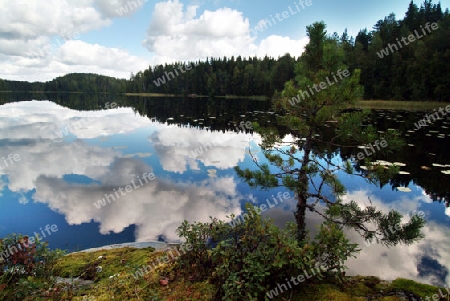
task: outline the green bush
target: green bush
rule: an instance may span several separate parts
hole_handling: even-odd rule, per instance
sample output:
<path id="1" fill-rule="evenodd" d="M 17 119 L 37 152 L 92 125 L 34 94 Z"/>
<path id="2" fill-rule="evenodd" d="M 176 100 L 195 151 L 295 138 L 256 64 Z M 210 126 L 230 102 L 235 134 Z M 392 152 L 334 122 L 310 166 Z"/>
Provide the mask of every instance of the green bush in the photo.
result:
<path id="1" fill-rule="evenodd" d="M 47 243 L 38 240 L 31 244 L 28 239 L 28 236 L 13 233 L 0 240 L 0 283 L 2 284 L 0 288 L 0 294 L 1 300 L 11 300 L 20 299 L 28 295 L 34 290 L 40 290 L 46 288 L 51 281 L 52 272 L 57 260 L 65 254 L 60 250 L 50 250 Z"/>
<path id="2" fill-rule="evenodd" d="M 197 223 L 189 224 L 186 220 L 178 229 L 178 234 L 193 246 L 193 250 L 181 256 L 179 262 L 179 267 L 184 271 L 192 275 L 211 276 L 211 280 L 216 286 L 216 300 L 263 300 L 265 293 L 277 283 L 311 270 L 321 265 L 327 267 L 322 271 L 326 275 L 340 276 L 340 271 L 344 268 L 343 263 L 347 258 L 357 251 L 356 245 L 349 244 L 339 227 L 333 224 L 324 223 L 315 239 L 298 242 L 296 238 L 296 225 L 289 223 L 284 230 L 274 225 L 272 220 L 262 218 L 258 209 L 249 204 L 246 206 L 248 215 L 243 222 L 234 226 L 211 217 L 211 223 Z M 230 218 L 235 219 L 234 214 Z"/>

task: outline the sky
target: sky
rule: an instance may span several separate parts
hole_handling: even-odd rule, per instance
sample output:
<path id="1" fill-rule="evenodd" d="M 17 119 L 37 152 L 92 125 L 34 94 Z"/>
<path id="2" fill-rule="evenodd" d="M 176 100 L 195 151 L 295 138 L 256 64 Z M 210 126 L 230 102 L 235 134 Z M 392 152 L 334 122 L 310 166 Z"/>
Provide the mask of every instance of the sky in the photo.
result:
<path id="1" fill-rule="evenodd" d="M 74 72 L 94 73 L 122 78 L 130 78 L 131 73 L 145 70 L 150 66 L 178 61 L 187 62 L 211 57 L 254 56 L 262 57 L 266 55 L 277 58 L 287 53 L 298 58 L 308 41 L 305 26 L 323 20 L 327 25 L 327 33 L 341 33 L 347 28 L 349 34 L 354 37 L 362 27 L 371 30 L 375 22 L 394 12 L 398 20 L 403 18 L 410 0 L 284 0 L 274 1 L 242 0 L 173 0 L 167 1 L 131 0 L 0 0 L 0 79 L 35 81 L 48 81 L 58 76 Z M 450 6 L 450 0 L 440 0 L 444 9 Z M 262 20 L 267 20 L 266 27 L 260 26 Z M 418 7 L 423 2 L 415 0 Z"/>

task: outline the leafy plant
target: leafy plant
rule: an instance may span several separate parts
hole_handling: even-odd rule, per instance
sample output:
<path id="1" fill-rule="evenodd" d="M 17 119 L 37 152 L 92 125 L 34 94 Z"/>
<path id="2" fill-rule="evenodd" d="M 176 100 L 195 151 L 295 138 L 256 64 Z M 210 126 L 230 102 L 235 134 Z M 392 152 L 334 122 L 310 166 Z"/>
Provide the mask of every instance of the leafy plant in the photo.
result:
<path id="1" fill-rule="evenodd" d="M 0 291 L 1 300 L 15 300 L 14 297 L 21 301 L 26 296 L 35 291 L 40 291 L 47 287 L 51 286 L 52 279 L 51 278 L 53 269 L 56 261 L 64 255 L 64 252 L 60 250 L 50 250 L 47 243 L 37 240 L 33 243 L 30 243 L 28 236 L 13 233 L 0 240 L 0 283 L 5 284 Z"/>
<path id="2" fill-rule="evenodd" d="M 216 300 L 261 300 L 274 283 L 280 282 L 309 270 L 316 269 L 318 265 L 327 264 L 329 268 L 324 269 L 324 273 L 331 276 L 340 276 L 335 271 L 342 271 L 344 261 L 358 251 L 355 245 L 348 243 L 339 227 L 326 223 L 314 240 L 308 238 L 300 245 L 296 239 L 296 225 L 290 222 L 285 229 L 281 229 L 274 225 L 272 220 L 262 218 L 258 209 L 247 203 L 246 208 L 248 216 L 242 223 L 232 226 L 218 219 L 212 218 L 210 223 L 197 223 L 189 224 L 186 220 L 178 229 L 178 233 L 189 243 L 196 243 L 194 249 L 180 257 L 180 267 L 189 273 L 195 274 L 203 267 L 203 275 L 212 275 L 211 281 L 216 287 Z M 234 219 L 234 214 L 229 217 Z"/>

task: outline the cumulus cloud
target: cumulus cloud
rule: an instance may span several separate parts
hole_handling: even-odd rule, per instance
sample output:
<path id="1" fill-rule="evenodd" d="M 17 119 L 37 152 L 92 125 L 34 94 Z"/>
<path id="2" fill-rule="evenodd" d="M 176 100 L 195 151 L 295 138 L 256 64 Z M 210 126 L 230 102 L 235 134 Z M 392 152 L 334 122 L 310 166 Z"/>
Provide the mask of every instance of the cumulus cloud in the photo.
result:
<path id="1" fill-rule="evenodd" d="M 123 108 L 90 112 L 82 112 L 65 108 L 50 102 L 33 101 L 29 102 L 10 103 L 0 106 L 0 127 L 5 130 L 0 131 L 0 155 L 16 154 L 20 156 L 20 161 L 11 164 L 0 171 L 0 175 L 8 175 L 8 188 L 14 192 L 27 191 L 35 188 L 37 178 L 43 174 L 60 178 L 64 175 L 74 173 L 83 174 L 94 179 L 121 154 L 117 151 L 89 145 L 82 140 L 122 133 L 132 132 L 138 128 L 148 125 L 150 121 L 144 117 L 135 116 L 131 108 Z M 71 143 L 58 142 L 60 137 L 64 137 L 70 134 L 80 138 Z M 20 118 L 11 118 L 12 114 Z M 63 130 L 68 126 L 68 131 Z"/>
<path id="2" fill-rule="evenodd" d="M 129 16 L 133 14 L 143 7 L 149 0 L 95 0 L 95 3 L 102 15 L 109 18 L 115 18 L 125 16 Z M 147 4 L 151 6 L 151 2 Z"/>
<path id="3" fill-rule="evenodd" d="M 244 18 L 241 12 L 227 8 L 219 9 L 213 12 L 206 10 L 200 17 L 195 18 L 198 6 L 188 6 L 187 11 L 183 11 L 184 5 L 177 1 L 170 1 L 166 2 L 161 2 L 156 4 L 144 44 L 150 51 L 161 57 L 170 57 L 174 59 L 187 60 L 198 58 L 203 58 L 209 56 L 235 55 L 241 51 L 249 52 L 244 46 L 256 47 L 251 44 L 252 40 L 248 34 L 249 24 L 248 19 Z"/>
<path id="4" fill-rule="evenodd" d="M 241 196 L 237 190 L 237 184 L 233 177 L 207 177 L 201 181 L 176 181 L 159 177 L 140 186 L 137 176 L 153 172 L 153 167 L 145 163 L 141 158 L 148 157 L 150 153 L 135 153 L 134 157 L 120 153 L 121 146 L 105 148 L 86 143 L 83 139 L 106 137 L 119 133 L 128 133 L 141 128 L 152 126 L 149 130 L 169 129 L 168 136 L 181 135 L 168 125 L 152 123 L 148 118 L 135 115 L 131 108 L 82 112 L 65 108 L 50 102 L 32 101 L 6 104 L 0 107 L 0 155 L 19 154 L 21 159 L 0 170 L 0 186 L 6 186 L 18 195 L 19 202 L 24 204 L 28 201 L 24 196 L 27 192 L 35 190 L 32 197 L 34 201 L 46 204 L 52 209 L 64 215 L 69 224 L 89 223 L 93 220 L 99 223 L 100 233 L 120 232 L 130 225 L 136 225 L 136 237 L 138 241 L 155 239 L 161 234 L 171 241 L 178 238 L 175 231 L 184 219 L 208 222 L 210 215 L 225 219 L 230 213 L 239 214 Z M 71 142 L 54 142 L 54 131 L 66 124 L 81 120 L 89 120 L 80 127 L 73 127 L 70 133 L 79 138 Z M 112 193 L 132 183 L 133 179 L 139 187 L 99 209 L 93 204 Z M 67 182 L 63 176 L 71 174 L 82 175 L 92 180 L 89 184 Z"/>
<path id="5" fill-rule="evenodd" d="M 273 35 L 262 40 L 255 54 L 259 57 L 263 57 L 266 55 L 274 57 L 279 57 L 277 56 L 283 55 L 287 53 L 292 54 L 295 56 L 299 56 L 303 52 L 304 48 L 309 42 L 309 38 L 307 37 L 297 40 L 293 40 L 288 37 L 285 37 Z"/>
<path id="6" fill-rule="evenodd" d="M 435 285 L 450 285 L 450 276 L 448 272 L 450 268 L 450 252 L 449 248 L 450 238 L 447 234 L 449 230 L 446 226 L 427 219 L 429 212 L 425 212 L 425 218 L 426 222 L 422 232 L 425 238 L 409 246 L 399 245 L 389 248 L 382 245 L 366 243 L 360 235 L 353 230 L 345 229 L 345 233 L 352 243 L 357 243 L 362 251 L 356 254 L 358 258 L 351 258 L 344 264 L 348 267 L 347 274 L 352 275 L 378 276 L 382 279 L 391 280 L 401 277 Z M 367 190 L 349 191 L 344 197 L 344 201 L 354 200 L 363 208 L 369 204 L 369 197 L 375 207 L 385 212 L 394 209 L 398 211 L 404 216 L 403 222 L 407 222 L 412 214 L 421 210 L 420 205 L 428 201 L 427 197 L 420 195 L 404 196 L 391 203 L 384 202 Z M 295 202 L 289 202 L 290 211 L 278 206 L 263 213 L 274 219 L 277 226 L 282 227 L 288 222 L 294 222 Z M 307 211 L 306 215 L 307 221 L 307 229 L 312 237 L 318 233 L 317 226 L 323 222 L 323 218 L 317 214 Z M 423 265 L 424 260 L 434 262 L 433 267 Z M 320 205 L 319 209 L 324 210 Z"/>
<path id="7" fill-rule="evenodd" d="M 300 55 L 308 38 L 296 40 L 280 36 L 269 36 L 257 43 L 250 33 L 249 20 L 239 10 L 223 7 L 212 11 L 206 10 L 199 13 L 200 6 L 194 5 L 185 6 L 177 0 L 159 2 L 155 4 L 147 0 L 51 0 L 44 2 L 33 0 L 28 1 L 20 0 L 15 2 L 3 1 L 0 10 L 4 17 L 0 22 L 0 78 L 15 80 L 46 81 L 68 73 L 79 72 L 90 72 L 122 78 L 128 78 L 131 71 L 135 73 L 153 65 L 181 61 L 193 61 L 209 57 L 256 56 L 262 57 L 266 55 L 277 57 L 289 53 L 293 56 Z M 128 49 L 102 45 L 103 39 L 99 39 L 98 43 L 88 42 L 83 39 L 94 30 L 105 30 L 122 16 L 129 16 L 146 7 L 155 6 L 150 19 L 147 34 L 143 41 L 136 40 L 136 44 Z M 140 42 L 150 51 L 149 58 L 132 55 L 131 51 L 141 48 Z"/>
<path id="8" fill-rule="evenodd" d="M 16 80 L 43 81 L 50 80 L 68 73 L 94 73 L 121 78 L 128 78 L 131 72 L 136 72 L 145 68 L 148 64 L 147 60 L 137 56 L 130 55 L 127 51 L 117 48 L 106 47 L 96 44 L 87 43 L 80 40 L 69 40 L 61 43 L 56 43 L 48 44 L 49 39 L 41 39 L 41 44 L 28 50 L 18 50 L 22 56 L 12 56 L 0 55 L 6 59 L 0 65 L 0 77 Z M 11 47 L 19 49 L 21 48 L 17 45 Z M 26 69 L 26 75 L 22 72 Z"/>
<path id="9" fill-rule="evenodd" d="M 232 168 L 245 158 L 246 149 L 249 145 L 250 139 L 260 139 L 259 136 L 253 136 L 249 134 L 230 132 L 222 133 L 214 132 L 191 128 L 180 128 L 176 126 L 168 126 L 152 134 L 149 138 L 153 145 L 162 165 L 165 170 L 180 173 L 186 172 L 188 165 L 190 169 L 199 170 L 198 161 L 207 166 L 213 166 L 220 169 Z"/>
<path id="10" fill-rule="evenodd" d="M 347 231 L 347 234 L 352 241 L 359 244 L 362 250 L 358 255 L 356 259 L 352 258 L 347 261 L 346 265 L 349 269 L 349 275 L 371 275 L 390 280 L 400 277 L 411 279 L 421 282 L 439 285 L 450 285 L 450 277 L 448 274 L 450 259 L 450 254 L 448 246 L 450 243 L 450 238 L 447 234 L 448 228 L 433 221 L 426 221 L 423 231 L 425 238 L 409 246 L 403 245 L 399 245 L 389 248 L 376 244 L 370 245 L 366 244 L 360 236 L 354 231 Z M 387 204 L 367 191 L 361 190 L 349 192 L 345 197 L 346 200 L 354 200 L 361 206 L 365 206 L 370 198 L 374 206 L 386 212 L 392 209 L 395 209 L 404 215 L 404 222 L 409 220 L 411 213 L 415 211 L 420 211 L 419 207 L 421 203 L 427 201 L 421 196 L 404 197 L 397 201 Z M 426 258 L 430 258 L 436 262 L 441 268 L 433 271 L 429 274 L 425 273 L 421 270 L 421 263 Z M 441 275 L 448 275 L 445 279 L 436 276 Z M 421 201 L 417 201 L 420 197 Z"/>
<path id="11" fill-rule="evenodd" d="M 0 26 L 1 30 L 0 37 L 10 40 L 22 40 L 32 39 L 44 36 L 61 36 L 66 37 L 76 32 L 86 32 L 93 29 L 97 29 L 103 26 L 111 24 L 109 20 L 103 18 L 99 12 L 92 6 L 87 5 L 91 1 L 77 1 L 55 0 L 42 1 L 36 0 L 20 0 L 12 2 L 3 0 L 0 9 L 0 13 L 3 17 L 0 20 Z"/>
<path id="12" fill-rule="evenodd" d="M 83 0 L 79 1 L 67 0 L 51 0 L 42 2 L 37 0 L 20 1 L 1 1 L 0 14 L 5 17 L 0 19 L 0 73 L 0 78 L 16 80 L 45 81 L 68 73 L 79 72 L 90 72 L 122 78 L 128 78 L 130 73 L 144 69 L 150 63 L 146 59 L 134 56 L 122 49 L 102 46 L 81 41 L 84 33 L 106 27 L 112 24 L 110 10 L 127 2 L 116 0 L 110 3 L 100 0 Z"/>
<path id="13" fill-rule="evenodd" d="M 263 57 L 267 55 L 277 57 L 289 53 L 294 56 L 299 56 L 307 42 L 307 38 L 293 40 L 288 37 L 270 36 L 262 40 L 259 45 L 255 43 L 255 37 L 250 36 L 249 19 L 245 18 L 242 12 L 228 8 L 221 8 L 214 11 L 205 10 L 201 15 L 197 17 L 198 6 L 192 5 L 188 6 L 184 10 L 184 5 L 177 0 L 157 3 L 154 10 L 144 43 L 148 50 L 154 54 L 153 62 L 160 63 L 167 61 L 182 61 L 203 59 L 207 57 L 238 56 L 256 56 Z"/>
<path id="14" fill-rule="evenodd" d="M 105 172 L 96 178 L 103 184 L 83 185 L 68 184 L 61 179 L 42 175 L 37 179 L 36 192 L 33 196 L 35 201 L 45 203 L 52 209 L 63 214 L 69 224 L 73 225 L 90 222 L 92 219 L 100 224 L 100 233 L 105 234 L 112 232 L 119 233 L 132 224 L 137 225 L 136 236 L 136 241 L 155 240 L 158 236 L 163 235 L 169 240 L 177 240 L 176 229 L 184 220 L 205 222 L 209 220 L 209 216 L 215 216 L 224 219 L 231 213 L 238 214 L 240 208 L 239 203 L 239 195 L 236 189 L 236 184 L 232 178 L 209 179 L 192 183 L 187 182 L 177 183 L 168 180 L 156 179 L 147 183 L 143 182 L 142 187 L 136 180 L 137 188 L 99 209 L 93 204 L 108 194 L 114 195 L 114 190 L 132 183 L 131 180 L 136 179 L 136 175 L 151 171 L 151 167 L 144 164 L 138 160 L 126 158 L 116 160 Z M 120 174 L 120 180 L 116 176 Z"/>

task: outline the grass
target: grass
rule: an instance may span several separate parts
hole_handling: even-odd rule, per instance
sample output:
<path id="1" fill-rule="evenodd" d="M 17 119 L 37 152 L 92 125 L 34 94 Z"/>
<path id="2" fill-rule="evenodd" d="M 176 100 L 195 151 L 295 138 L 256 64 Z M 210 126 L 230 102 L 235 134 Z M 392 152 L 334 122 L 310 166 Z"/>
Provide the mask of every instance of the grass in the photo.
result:
<path id="1" fill-rule="evenodd" d="M 367 109 L 382 109 L 397 110 L 420 111 L 426 111 L 440 108 L 444 108 L 448 105 L 450 105 L 450 103 L 441 102 L 437 102 L 429 101 L 431 102 L 413 101 L 396 101 L 388 100 L 390 101 L 384 100 L 362 100 L 357 102 L 356 108 Z"/>
<path id="2" fill-rule="evenodd" d="M 155 93 L 124 93 L 125 96 L 130 96 L 147 97 L 179 97 L 183 95 L 172 94 L 156 93 Z"/>
<path id="3" fill-rule="evenodd" d="M 50 293 L 57 289 L 61 293 L 52 300 L 96 301 L 111 300 L 148 300 L 155 301 L 164 300 L 169 301 L 212 300 L 215 293 L 215 287 L 208 280 L 192 281 L 174 269 L 174 262 L 159 265 L 143 276 L 135 278 L 134 274 L 139 267 L 150 264 L 160 257 L 166 254 L 165 251 L 156 251 L 152 248 L 138 249 L 127 247 L 93 252 L 82 252 L 69 254 L 60 259 L 54 269 L 54 275 L 65 278 L 83 277 L 94 281 L 90 285 L 75 288 L 69 285 L 61 288 L 54 287 L 49 289 Z M 323 280 L 316 279 L 286 292 L 271 300 L 282 300 L 299 301 L 303 300 L 320 301 L 357 301 L 362 300 L 396 301 L 405 300 L 390 293 L 400 291 L 409 292 L 423 298 L 430 297 L 437 293 L 439 288 L 430 285 L 422 284 L 406 279 L 397 279 L 391 282 L 381 280 L 377 277 L 363 276 L 355 276 L 353 277 L 345 277 L 345 281 L 341 283 L 335 281 L 323 279 Z M 34 293 L 27 288 L 27 296 L 22 300 L 51 300 L 47 297 Z M 158 282 L 161 275 L 168 276 L 169 284 L 165 287 Z M 98 266 L 102 267 L 102 272 L 95 272 Z M 38 283 L 39 279 L 27 279 Z M 373 299 L 368 299 L 369 295 Z"/>

